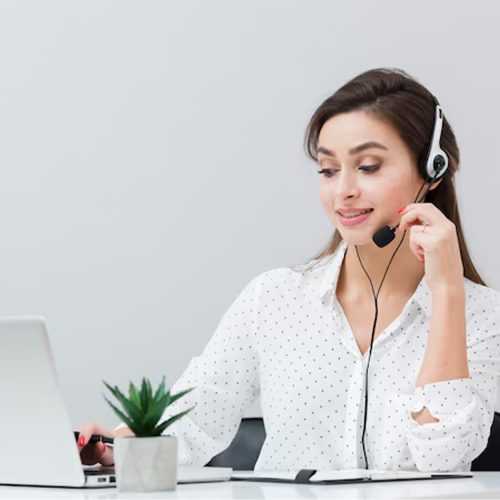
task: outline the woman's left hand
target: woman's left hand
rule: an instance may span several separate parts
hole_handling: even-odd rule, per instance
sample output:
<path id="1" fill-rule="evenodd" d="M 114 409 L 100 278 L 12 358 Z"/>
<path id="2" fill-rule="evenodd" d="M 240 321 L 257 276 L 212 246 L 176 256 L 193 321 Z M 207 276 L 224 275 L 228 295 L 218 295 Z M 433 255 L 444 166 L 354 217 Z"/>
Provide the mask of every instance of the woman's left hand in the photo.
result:
<path id="1" fill-rule="evenodd" d="M 433 292 L 442 290 L 446 291 L 463 288 L 463 267 L 455 224 L 451 221 L 432 203 L 411 203 L 403 211 L 398 231 L 405 231 L 408 227 L 410 231 L 409 242 L 410 248 L 420 262 L 425 264 L 425 274 L 429 288 Z"/>

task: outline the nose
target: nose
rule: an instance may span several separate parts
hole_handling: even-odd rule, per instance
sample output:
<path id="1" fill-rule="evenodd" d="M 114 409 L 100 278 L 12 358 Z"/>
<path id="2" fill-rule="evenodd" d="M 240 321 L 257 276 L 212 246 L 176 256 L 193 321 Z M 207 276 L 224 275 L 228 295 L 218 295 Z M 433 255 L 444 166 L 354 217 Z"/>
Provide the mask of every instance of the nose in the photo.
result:
<path id="1" fill-rule="evenodd" d="M 337 186 L 337 194 L 341 199 L 356 197 L 359 193 L 359 188 L 357 178 L 348 171 L 345 168 L 339 175 Z"/>

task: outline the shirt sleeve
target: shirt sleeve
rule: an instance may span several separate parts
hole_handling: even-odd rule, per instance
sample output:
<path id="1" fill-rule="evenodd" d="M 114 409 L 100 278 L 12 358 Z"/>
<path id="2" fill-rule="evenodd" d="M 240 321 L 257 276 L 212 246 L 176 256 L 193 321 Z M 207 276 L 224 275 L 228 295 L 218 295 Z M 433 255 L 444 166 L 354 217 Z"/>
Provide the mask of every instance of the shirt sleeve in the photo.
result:
<path id="1" fill-rule="evenodd" d="M 411 411 L 417 412 L 427 407 L 430 413 L 440 421 L 433 423 L 420 424 L 414 420 L 410 412 L 407 427 L 408 445 L 417 467 L 420 471 L 468 471 L 472 462 L 486 447 L 493 419 L 497 382 L 500 372 L 500 316 L 498 308 L 495 313 L 481 330 L 481 334 L 468 341 L 469 378 L 444 381 L 426 385 L 417 389 L 412 399 Z"/>
<path id="2" fill-rule="evenodd" d="M 262 279 L 260 275 L 252 280 L 237 297 L 223 316 L 213 335 L 200 356 L 193 358 L 184 372 L 171 389 L 171 393 L 194 387 L 192 391 L 168 407 L 162 418 L 162 421 L 186 409 L 194 407 L 189 413 L 175 422 L 165 430 L 164 434 L 178 436 L 178 459 L 180 464 L 204 465 L 214 456 L 228 447 L 237 431 L 245 408 L 257 397 L 259 390 L 258 360 L 256 335 L 258 311 Z"/>

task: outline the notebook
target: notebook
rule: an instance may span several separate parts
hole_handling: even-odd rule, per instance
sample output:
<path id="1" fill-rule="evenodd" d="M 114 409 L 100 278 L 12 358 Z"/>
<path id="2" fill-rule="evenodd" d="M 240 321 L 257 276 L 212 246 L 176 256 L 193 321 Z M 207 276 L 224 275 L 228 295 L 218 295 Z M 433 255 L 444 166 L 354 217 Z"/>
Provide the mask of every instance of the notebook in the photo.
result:
<path id="1" fill-rule="evenodd" d="M 304 469 L 297 471 L 239 471 L 233 472 L 231 479 L 234 480 L 247 481 L 314 484 L 327 484 L 384 481 L 394 481 L 432 479 L 473 478 L 473 475 L 469 473 L 431 473 L 415 471 L 395 471 L 356 469 L 337 470 L 327 471 L 318 471 L 314 469 Z"/>

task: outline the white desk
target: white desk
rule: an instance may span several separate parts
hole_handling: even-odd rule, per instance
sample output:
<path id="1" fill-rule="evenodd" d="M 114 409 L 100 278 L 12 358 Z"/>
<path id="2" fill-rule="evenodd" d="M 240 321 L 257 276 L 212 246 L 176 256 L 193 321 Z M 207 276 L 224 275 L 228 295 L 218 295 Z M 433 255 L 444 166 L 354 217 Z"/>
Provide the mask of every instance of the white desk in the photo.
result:
<path id="1" fill-rule="evenodd" d="M 475 472 L 474 478 L 462 479 L 410 481 L 371 484 L 335 485 L 330 486 L 318 485 L 313 486 L 231 481 L 227 482 L 177 485 L 177 491 L 161 493 L 139 494 L 119 494 L 116 489 L 80 490 L 41 488 L 10 487 L 0 486 L 0 499 L 25 499 L 29 498 L 64 499 L 92 499 L 123 498 L 127 499 L 146 498 L 179 498 L 184 499 L 215 498 L 219 499 L 242 498 L 248 499 L 257 498 L 272 499 L 295 498 L 329 498 L 354 499 L 379 498 L 500 498 L 500 472 Z"/>

